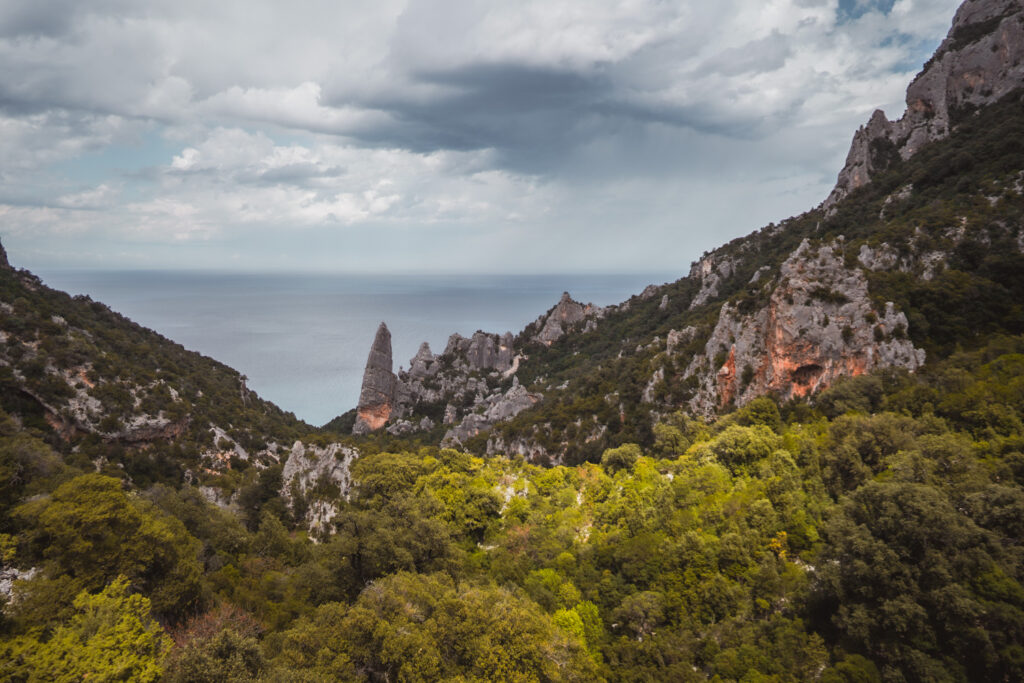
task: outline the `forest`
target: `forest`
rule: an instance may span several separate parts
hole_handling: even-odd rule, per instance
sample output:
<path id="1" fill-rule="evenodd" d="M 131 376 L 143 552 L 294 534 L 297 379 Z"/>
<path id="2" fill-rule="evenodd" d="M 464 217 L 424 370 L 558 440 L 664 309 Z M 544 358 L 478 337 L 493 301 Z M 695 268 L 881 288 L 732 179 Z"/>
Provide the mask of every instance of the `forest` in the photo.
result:
<path id="1" fill-rule="evenodd" d="M 1024 337 L 1000 336 L 976 351 L 955 353 L 918 376 L 890 371 L 843 380 L 811 403 L 759 399 L 708 424 L 677 413 L 656 424 L 651 448 L 628 444 L 605 450 L 599 463 L 543 468 L 518 459 L 486 458 L 429 446 L 414 452 L 367 452 L 353 464 L 353 490 L 324 538 L 310 538 L 280 493 L 280 470 L 263 469 L 239 517 L 208 503 L 195 487 L 156 483 L 146 487 L 68 463 L 34 429 L 21 429 L 9 415 L 0 415 L 0 544 L 4 565 L 33 568 L 3 612 L 0 676 L 7 680 L 295 680 L 617 680 L 1010 681 L 1024 679 L 1024 422 Z"/>

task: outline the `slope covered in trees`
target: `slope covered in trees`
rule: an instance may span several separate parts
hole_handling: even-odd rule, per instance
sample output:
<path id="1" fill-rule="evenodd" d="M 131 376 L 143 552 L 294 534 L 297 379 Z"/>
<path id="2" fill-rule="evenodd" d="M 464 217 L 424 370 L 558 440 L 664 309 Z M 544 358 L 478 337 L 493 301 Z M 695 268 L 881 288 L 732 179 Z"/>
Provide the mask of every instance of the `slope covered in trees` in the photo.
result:
<path id="1" fill-rule="evenodd" d="M 878 149 L 870 181 L 836 203 L 765 228 L 704 256 L 688 277 L 647 292 L 560 337 L 537 340 L 534 325 L 517 338 L 519 382 L 544 400 L 453 448 L 440 448 L 442 426 L 400 438 L 380 432 L 359 439 L 307 426 L 248 391 L 239 373 L 135 325 L 96 302 L 50 290 L 29 273 L 12 269 L 0 249 L 0 680 L 353 681 L 479 680 L 1024 681 L 1024 107 L 1019 90 L 984 108 L 951 111 L 950 134 L 905 159 Z M 813 282 L 789 292 L 785 272 L 795 258 L 816 259 L 844 272 L 862 295 L 864 330 L 833 329 L 844 353 L 853 339 L 908 345 L 927 359 L 914 373 L 891 364 L 829 383 L 822 391 L 759 396 L 715 394 L 717 378 L 750 387 L 760 369 L 729 367 L 745 322 L 784 303 L 811 312 L 797 334 L 815 339 L 851 296 Z M 890 327 L 868 317 L 891 307 L 906 317 Z"/>
<path id="2" fill-rule="evenodd" d="M 23 459 L 20 484 L 2 518 L 7 564 L 37 569 L 4 611 L 4 677 L 28 681 L 58 648 L 73 649 L 72 661 L 95 661 L 104 643 L 117 642 L 132 667 L 162 667 L 169 680 L 214 680 L 214 672 L 272 680 L 434 680 L 462 675 L 491 680 L 699 680 L 705 678 L 799 680 L 1020 680 L 1024 597 L 1020 542 L 1024 502 L 1024 338 L 1000 336 L 978 351 L 960 353 L 918 375 L 890 372 L 851 379 L 826 392 L 815 405 L 760 400 L 708 424 L 678 414 L 656 424 L 651 448 L 628 445 L 606 451 L 600 464 L 546 468 L 506 458 L 482 459 L 451 450 L 366 454 L 353 465 L 354 489 L 333 522 L 334 533 L 320 545 L 311 543 L 288 516 L 267 511 L 253 531 L 202 499 L 192 487 L 131 489 L 116 479 L 77 471 L 8 419 L 0 442 L 5 468 Z M 124 626 L 108 641 L 77 635 L 84 619 Z M 145 601 L 128 603 L 110 585 L 119 578 Z M 175 644 L 150 624 L 156 616 Z"/>

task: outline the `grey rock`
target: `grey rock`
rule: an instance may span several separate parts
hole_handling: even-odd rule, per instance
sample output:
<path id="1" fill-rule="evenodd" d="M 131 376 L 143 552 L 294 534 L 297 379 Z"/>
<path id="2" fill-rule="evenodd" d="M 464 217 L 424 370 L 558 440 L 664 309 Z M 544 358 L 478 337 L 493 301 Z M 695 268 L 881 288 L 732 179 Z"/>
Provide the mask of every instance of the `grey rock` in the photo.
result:
<path id="1" fill-rule="evenodd" d="M 397 420 L 386 428 L 386 432 L 392 435 L 397 436 L 409 434 L 417 431 L 417 427 L 411 422 L 407 420 Z"/>
<path id="2" fill-rule="evenodd" d="M 754 284 L 760 281 L 764 277 L 771 271 L 771 266 L 762 266 L 755 272 L 747 284 Z"/>
<path id="3" fill-rule="evenodd" d="M 688 326 L 680 331 L 670 330 L 666 337 L 666 353 L 672 354 L 681 346 L 687 343 L 693 338 L 697 331 L 694 326 Z"/>
<path id="4" fill-rule="evenodd" d="M 304 495 L 313 490 L 321 481 L 329 481 L 337 487 L 341 496 L 347 499 L 351 488 L 350 466 L 359 455 L 357 450 L 333 443 L 325 447 L 308 446 L 297 440 L 293 445 L 282 470 L 282 482 L 281 495 L 291 508 L 294 504 L 293 494 L 297 491 Z M 328 524 L 338 511 L 333 500 L 312 501 L 306 512 L 306 519 L 308 531 L 324 533 L 328 531 Z"/>
<path id="5" fill-rule="evenodd" d="M 657 293 L 659 289 L 658 285 L 650 284 L 641 292 L 640 297 L 641 299 L 646 300 L 654 297 Z"/>
<path id="6" fill-rule="evenodd" d="M 873 248 L 866 244 L 861 246 L 858 254 L 858 262 L 867 269 L 875 271 L 892 269 L 899 263 L 899 255 L 897 251 L 888 244 L 884 243 L 877 247 Z"/>
<path id="7" fill-rule="evenodd" d="M 499 396 L 485 412 L 486 419 L 492 424 L 509 419 L 536 404 L 542 397 L 538 394 L 532 394 L 519 384 L 518 378 L 514 378 L 512 387 L 504 394 Z"/>
<path id="8" fill-rule="evenodd" d="M 663 311 L 667 309 L 669 301 L 669 298 L 667 294 L 664 294 L 659 304 L 659 310 Z"/>
<path id="9" fill-rule="evenodd" d="M 436 374 L 438 367 L 434 354 L 432 353 L 428 342 L 423 342 L 420 347 L 416 355 L 411 359 L 410 364 L 409 375 L 414 378 L 421 379 Z"/>
<path id="10" fill-rule="evenodd" d="M 231 507 L 232 503 L 232 496 L 220 488 L 212 486 L 199 486 L 197 490 L 202 497 L 208 502 L 222 509 L 227 509 Z"/>
<path id="11" fill-rule="evenodd" d="M 946 137 L 950 131 L 952 117 L 958 109 L 992 103 L 1021 86 L 1024 78 L 1024 4 L 1018 0 L 967 0 L 957 11 L 951 29 L 931 60 L 907 89 L 907 108 L 900 119 L 891 123 L 882 112 L 876 111 L 866 126 L 856 132 L 845 165 L 839 174 L 836 186 L 823 204 L 827 210 L 852 191 L 869 181 L 879 168 L 885 165 L 886 147 L 906 160 L 927 143 Z"/>
<path id="12" fill-rule="evenodd" d="M 914 371 L 924 363 L 924 354 L 906 338 L 907 318 L 890 303 L 881 311 L 874 310 L 863 271 L 845 267 L 839 244 L 812 248 L 806 239 L 781 267 L 780 281 L 764 308 L 743 316 L 732 305 L 724 305 L 703 354 L 695 357 L 684 374 L 698 377 L 698 388 L 690 404 L 694 412 L 708 416 L 733 401 L 738 406 L 769 392 L 785 399 L 813 394 L 831 385 L 837 377 L 861 374 L 880 367 L 901 367 Z"/>
<path id="13" fill-rule="evenodd" d="M 477 331 L 468 339 L 458 334 L 451 335 L 443 355 L 451 362 L 463 361 L 470 370 L 497 370 L 503 372 L 508 370 L 512 366 L 514 353 L 513 345 L 514 341 L 511 333 L 506 332 L 503 336 Z"/>
<path id="14" fill-rule="evenodd" d="M 482 431 L 491 426 L 485 416 L 475 413 L 466 416 L 459 424 L 447 432 L 442 441 L 442 447 L 462 446 L 472 437 L 476 436 Z"/>
<path id="15" fill-rule="evenodd" d="M 357 410 L 357 418 L 353 428 L 353 434 L 366 434 L 383 427 L 391 416 L 394 407 L 397 379 L 392 370 L 392 358 L 391 335 L 386 325 L 383 321 L 378 329 L 367 360 Z"/>
<path id="16" fill-rule="evenodd" d="M 541 330 L 532 339 L 549 346 L 566 334 L 570 328 L 590 316 L 602 317 L 605 313 L 605 309 L 596 307 L 592 304 L 584 305 L 573 300 L 568 292 L 564 292 L 558 303 L 546 314 L 537 319 L 537 323 Z"/>
<path id="17" fill-rule="evenodd" d="M 14 590 L 14 584 L 18 581 L 28 581 L 35 577 L 39 572 L 38 568 L 34 567 L 26 570 L 22 570 L 14 567 L 0 567 L 0 602 L 9 604 L 15 599 Z"/>
<path id="18" fill-rule="evenodd" d="M 700 280 L 701 287 L 697 294 L 691 302 L 689 308 L 694 309 L 706 303 L 718 295 L 721 283 L 733 275 L 737 264 L 736 260 L 730 257 L 723 257 L 716 254 L 710 254 L 693 264 L 689 276 L 690 278 Z"/>

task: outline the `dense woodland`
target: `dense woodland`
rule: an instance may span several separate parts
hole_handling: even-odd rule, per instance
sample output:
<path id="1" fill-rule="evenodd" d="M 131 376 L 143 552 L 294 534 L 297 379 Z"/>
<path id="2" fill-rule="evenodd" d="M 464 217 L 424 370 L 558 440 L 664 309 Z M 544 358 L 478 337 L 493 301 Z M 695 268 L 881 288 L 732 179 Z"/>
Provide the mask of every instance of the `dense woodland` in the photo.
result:
<path id="1" fill-rule="evenodd" d="M 0 267 L 0 567 L 14 588 L 0 615 L 0 680 L 353 681 L 484 680 L 521 681 L 1018 681 L 1024 678 L 1024 268 L 1021 255 L 1024 113 L 1017 95 L 977 113 L 963 112 L 957 133 L 892 166 L 826 216 L 817 210 L 728 245 L 745 259 L 718 299 L 689 312 L 695 284 L 687 278 L 666 286 L 672 305 L 638 299 L 591 331 L 533 351 L 521 371 L 524 384 L 570 384 L 498 429 L 512 435 L 545 424 L 551 444 L 570 443 L 563 467 L 506 458 L 439 448 L 435 442 L 377 436 L 357 441 L 304 424 L 248 392 L 238 373 L 132 324 L 100 304 L 51 291 L 26 273 Z M 685 322 L 702 331 L 683 354 L 699 350 L 724 300 L 753 307 L 765 291 L 747 285 L 754 271 L 778 265 L 804 238 L 830 242 L 843 234 L 851 262 L 859 245 L 885 242 L 909 253 L 923 236 L 950 254 L 946 269 L 928 281 L 897 271 L 870 273 L 872 294 L 908 313 L 910 338 L 929 353 L 923 372 L 882 371 L 841 381 L 813 399 L 780 404 L 769 395 L 706 422 L 681 411 L 689 392 L 679 365 L 654 346 L 622 353 Z M 322 445 L 341 440 L 358 448 L 348 497 L 329 485 L 287 497 L 279 459 L 228 457 L 216 468 L 204 459 L 211 449 L 268 453 L 297 439 Z M 161 414 L 182 427 L 172 439 L 132 443 L 119 437 L 137 415 Z M 46 411 L 72 395 L 95 398 L 102 410 L 74 430 Z M 310 537 L 304 513 L 320 499 L 340 506 L 327 531 Z M 596 416 L 608 429 L 599 441 L 579 443 L 571 429 L 580 415 Z M 659 366 L 668 372 L 654 407 L 639 400 L 640 389 Z M 201 486 L 223 491 L 233 505 L 216 506 Z M 625 410 L 610 411 L 601 397 L 617 391 Z M 950 226 L 962 226 L 967 239 L 950 240 Z"/>
<path id="2" fill-rule="evenodd" d="M 4 562 L 37 569 L 4 612 L 2 674 L 7 680 L 77 680 L 88 671 L 103 680 L 174 680 L 652 680 L 974 680 L 1009 681 L 1024 678 L 1024 489 L 1024 337 L 998 337 L 980 350 L 954 354 L 921 375 L 886 373 L 843 381 L 815 402 L 780 406 L 765 397 L 708 425 L 678 414 L 656 425 L 651 449 L 629 444 L 605 451 L 600 463 L 548 468 L 501 458 L 483 459 L 450 450 L 366 454 L 353 467 L 357 486 L 324 542 L 314 543 L 300 531 L 271 483 L 250 516 L 241 519 L 207 503 L 193 487 L 156 484 L 145 488 L 69 464 L 31 429 L 22 429 L 5 413 L 0 421 L 0 525 Z"/>

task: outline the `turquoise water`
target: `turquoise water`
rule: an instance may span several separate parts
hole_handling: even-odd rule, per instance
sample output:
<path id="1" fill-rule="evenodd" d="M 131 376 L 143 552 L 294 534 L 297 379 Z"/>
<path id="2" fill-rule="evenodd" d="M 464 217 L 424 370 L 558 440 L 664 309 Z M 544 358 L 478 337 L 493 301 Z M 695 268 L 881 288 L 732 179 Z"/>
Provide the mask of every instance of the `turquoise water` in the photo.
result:
<path id="1" fill-rule="evenodd" d="M 555 304 L 563 291 L 569 291 L 575 299 L 600 305 L 620 303 L 650 284 L 675 280 L 682 274 L 590 275 L 388 275 L 256 274 L 150 271 L 50 271 L 38 273 L 49 286 L 75 294 L 85 294 L 190 349 L 212 357 L 248 375 L 250 388 L 311 424 L 319 425 L 355 406 L 368 351 L 378 324 L 385 320 L 392 333 L 395 368 L 407 366 L 423 340 L 437 353 L 443 350 L 451 333 L 468 336 L 477 330 L 516 333 Z"/>

